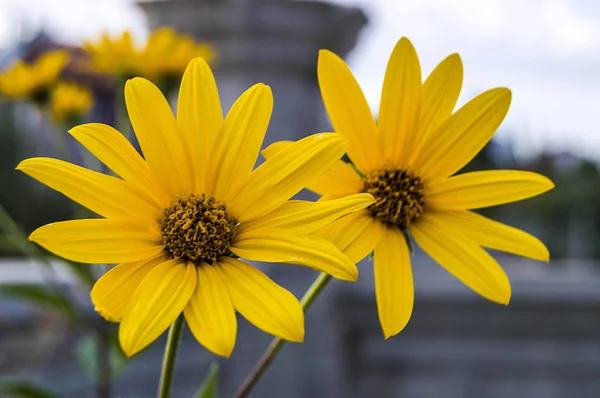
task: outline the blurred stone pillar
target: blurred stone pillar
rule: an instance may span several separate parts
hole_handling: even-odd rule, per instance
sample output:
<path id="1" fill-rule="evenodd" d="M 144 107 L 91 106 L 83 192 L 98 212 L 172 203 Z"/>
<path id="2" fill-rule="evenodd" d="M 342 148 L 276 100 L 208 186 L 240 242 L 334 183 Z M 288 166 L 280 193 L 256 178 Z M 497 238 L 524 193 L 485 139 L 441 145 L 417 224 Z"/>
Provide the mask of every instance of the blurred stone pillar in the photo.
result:
<path id="1" fill-rule="evenodd" d="M 297 139 L 317 131 L 329 131 L 330 127 L 326 119 L 316 79 L 316 70 L 318 50 L 324 48 L 332 50 L 343 57 L 356 43 L 359 33 L 368 21 L 361 10 L 317 1 L 230 0 L 151 0 L 138 2 L 147 15 L 150 28 L 170 25 L 201 40 L 209 41 L 216 46 L 219 56 L 215 71 L 224 111 L 228 110 L 232 103 L 245 89 L 258 82 L 264 82 L 272 87 L 275 102 L 273 115 L 265 143 L 283 139 Z"/>

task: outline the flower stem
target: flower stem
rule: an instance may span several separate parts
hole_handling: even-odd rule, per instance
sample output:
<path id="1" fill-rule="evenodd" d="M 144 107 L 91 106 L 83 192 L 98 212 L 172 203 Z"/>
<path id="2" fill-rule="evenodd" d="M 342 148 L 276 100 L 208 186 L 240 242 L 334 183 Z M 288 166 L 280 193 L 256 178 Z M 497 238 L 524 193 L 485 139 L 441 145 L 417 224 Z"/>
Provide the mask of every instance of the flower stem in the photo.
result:
<path id="1" fill-rule="evenodd" d="M 169 331 L 167 343 L 166 343 L 158 394 L 158 398 L 169 398 L 173 376 L 176 357 L 180 338 L 181 338 L 183 328 L 184 320 L 183 314 L 181 314 L 171 326 Z"/>
<path id="2" fill-rule="evenodd" d="M 106 329 L 106 325 L 102 325 L 98 328 L 98 332 L 96 336 L 97 342 L 97 363 L 98 367 L 97 392 L 97 398 L 110 398 L 111 386 L 110 350 L 108 330 Z"/>
<path id="3" fill-rule="evenodd" d="M 276 337 L 271 342 L 242 384 L 235 395 L 235 398 L 243 398 L 247 396 L 268 368 L 284 344 L 286 342 L 280 338 Z M 310 286 L 300 301 L 304 312 L 308 310 L 316 298 L 331 279 L 330 275 L 323 273 L 321 273 Z"/>

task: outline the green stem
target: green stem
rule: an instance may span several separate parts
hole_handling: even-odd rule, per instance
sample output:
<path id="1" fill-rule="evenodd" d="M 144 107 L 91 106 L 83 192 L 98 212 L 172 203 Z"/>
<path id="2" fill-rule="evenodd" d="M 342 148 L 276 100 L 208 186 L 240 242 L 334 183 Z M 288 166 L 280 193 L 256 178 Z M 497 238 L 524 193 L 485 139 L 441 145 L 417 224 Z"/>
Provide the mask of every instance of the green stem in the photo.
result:
<path id="1" fill-rule="evenodd" d="M 237 398 L 243 398 L 247 396 L 265 372 L 280 350 L 285 343 L 285 341 L 280 338 L 276 337 L 271 342 L 240 387 L 234 397 Z M 323 273 L 321 273 L 314 281 L 301 299 L 301 304 L 305 313 L 308 310 L 316 298 L 331 279 L 330 275 Z"/>
<path id="2" fill-rule="evenodd" d="M 97 361 L 98 367 L 97 372 L 97 398 L 110 398 L 111 386 L 110 348 L 109 335 L 106 325 L 102 325 L 98 328 L 96 337 L 97 349 Z"/>
<path id="3" fill-rule="evenodd" d="M 183 314 L 181 314 L 171 326 L 169 332 L 164 354 L 161 376 L 159 387 L 158 398 L 169 398 L 173 376 L 179 341 L 181 337 L 183 328 L 184 320 Z"/>

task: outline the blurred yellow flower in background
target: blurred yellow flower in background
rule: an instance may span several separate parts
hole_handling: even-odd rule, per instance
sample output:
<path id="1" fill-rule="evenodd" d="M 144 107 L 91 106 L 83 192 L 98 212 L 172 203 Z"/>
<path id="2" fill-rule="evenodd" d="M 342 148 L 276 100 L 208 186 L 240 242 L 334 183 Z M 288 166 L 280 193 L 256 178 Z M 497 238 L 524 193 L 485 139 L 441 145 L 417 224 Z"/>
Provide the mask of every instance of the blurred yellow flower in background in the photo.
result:
<path id="1" fill-rule="evenodd" d="M 414 291 L 410 257 L 409 234 L 426 253 L 449 272 L 479 294 L 495 302 L 508 304 L 511 296 L 511 286 L 503 269 L 483 248 L 498 250 L 549 262 L 549 251 L 538 239 L 522 231 L 487 218 L 470 210 L 522 200 L 550 190 L 555 185 L 544 176 L 528 171 L 497 170 L 473 172 L 456 175 L 490 140 L 508 112 L 512 94 L 507 88 L 495 88 L 478 95 L 453 114 L 463 81 L 462 62 L 458 54 L 451 55 L 439 64 L 423 84 L 419 59 L 409 39 L 402 38 L 397 44 L 387 65 L 377 123 L 354 75 L 341 58 L 329 51 L 321 50 L 318 62 L 318 79 L 325 106 L 335 131 L 350 140 L 347 154 L 352 163 L 338 162 L 328 172 L 314 180 L 308 188 L 322 196 L 321 202 L 361 192 L 371 193 L 377 201 L 367 209 L 339 220 L 319 231 L 317 235 L 331 240 L 356 263 L 374 251 L 374 278 L 379 318 L 385 339 L 398 333 L 408 324 L 413 309 Z M 279 141 L 262 152 L 268 160 L 289 143 Z"/>
<path id="2" fill-rule="evenodd" d="M 179 79 L 182 75 L 190 60 L 197 57 L 203 58 L 206 62 L 210 64 L 214 61 L 216 54 L 212 46 L 205 43 L 197 43 L 191 36 L 178 34 L 172 27 L 163 27 L 153 32 L 149 38 L 145 48 L 140 55 L 140 69 L 141 75 L 155 81 L 165 78 Z"/>
<path id="3" fill-rule="evenodd" d="M 84 48 L 90 56 L 93 64 L 97 71 L 109 74 L 114 74 L 126 77 L 141 76 L 156 82 L 162 79 L 180 79 L 189 62 L 194 58 L 202 56 L 209 64 L 215 59 L 216 53 L 210 45 L 196 42 L 193 38 L 187 35 L 178 34 L 172 27 L 162 27 L 152 32 L 143 47 L 137 47 L 133 41 L 130 32 L 123 32 L 119 38 L 113 39 L 107 34 L 103 34 L 101 39 L 98 43 L 84 42 Z"/>
<path id="4" fill-rule="evenodd" d="M 0 95 L 13 99 L 29 99 L 41 104 L 47 101 L 51 86 L 55 83 L 67 63 L 69 59 L 67 51 L 62 50 L 56 50 L 47 52 L 38 57 L 36 61 L 30 64 L 26 63 L 21 60 L 17 61 L 6 70 L 0 73 Z"/>
<path id="5" fill-rule="evenodd" d="M 51 91 L 50 98 L 50 110 L 52 119 L 56 121 L 63 122 L 69 120 L 78 120 L 90 111 L 93 104 L 93 97 L 92 93 L 87 87 L 71 82 L 58 82 Z"/>
<path id="6" fill-rule="evenodd" d="M 306 265 L 340 279 L 354 281 L 358 276 L 357 266 L 329 241 L 310 234 L 336 219 L 352 212 L 364 209 L 374 202 L 372 195 L 363 193 L 320 204 L 286 202 L 317 176 L 329 169 L 346 152 L 347 140 L 340 134 L 315 134 L 292 144 L 271 159 L 254 168 L 271 115 L 273 104 L 271 89 L 263 84 L 256 84 L 240 96 L 224 119 L 214 76 L 206 61 L 196 57 L 186 70 L 180 87 L 176 119 L 161 91 L 146 79 L 136 77 L 125 85 L 125 100 L 130 120 L 143 153 L 143 158 L 118 130 L 102 124 L 80 125 L 69 133 L 119 177 L 102 174 L 57 159 L 33 158 L 21 162 L 17 168 L 103 217 L 57 222 L 40 227 L 30 235 L 30 239 L 59 256 L 85 263 L 119 263 L 95 283 L 91 296 L 97 311 L 107 319 L 120 322 L 119 336 L 123 350 L 130 356 L 143 349 L 163 333 L 182 313 L 196 339 L 209 350 L 221 356 L 230 356 L 234 346 L 237 332 L 236 310 L 263 331 L 291 341 L 302 341 L 304 337 L 304 318 L 301 306 L 295 296 L 239 257 L 252 261 L 279 262 Z"/>
<path id="7" fill-rule="evenodd" d="M 139 57 L 140 51 L 135 48 L 132 36 L 129 31 L 124 31 L 119 37 L 115 38 L 111 37 L 108 33 L 103 33 L 98 42 L 84 41 L 83 47 L 90 57 L 91 62 L 95 70 L 101 73 L 110 74 L 115 74 L 130 77 L 136 76 L 136 73 L 139 68 Z"/>

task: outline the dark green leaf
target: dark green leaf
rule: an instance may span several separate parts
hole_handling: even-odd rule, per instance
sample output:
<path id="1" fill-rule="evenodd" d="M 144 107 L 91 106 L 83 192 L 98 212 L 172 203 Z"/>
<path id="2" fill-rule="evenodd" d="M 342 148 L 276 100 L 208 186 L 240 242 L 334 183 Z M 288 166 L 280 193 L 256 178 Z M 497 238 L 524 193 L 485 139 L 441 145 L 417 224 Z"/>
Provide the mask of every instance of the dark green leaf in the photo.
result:
<path id="1" fill-rule="evenodd" d="M 50 308 L 62 314 L 70 320 L 82 325 L 85 320 L 80 313 L 75 305 L 69 299 L 65 294 L 57 289 L 35 284 L 9 284 L 0 286 L 0 295 L 14 299 L 24 301 L 42 307 Z"/>
<path id="2" fill-rule="evenodd" d="M 207 375 L 202 385 L 195 395 L 195 398 L 216 398 L 218 397 L 217 393 L 218 379 L 219 363 L 213 362 L 210 367 Z"/>
<path id="3" fill-rule="evenodd" d="M 58 398 L 60 396 L 46 389 L 27 381 L 15 380 L 0 380 L 0 395 L 4 397 L 19 398 Z"/>
<path id="4" fill-rule="evenodd" d="M 63 259 L 64 263 L 69 269 L 78 279 L 81 283 L 87 287 L 93 286 L 96 280 L 96 278 L 93 273 L 91 268 L 92 266 L 88 264 L 83 264 Z"/>
<path id="5" fill-rule="evenodd" d="M 96 332 L 82 337 L 78 340 L 76 350 L 76 356 L 78 363 L 92 381 L 96 382 L 98 377 L 98 366 L 99 362 L 98 353 L 99 339 L 100 337 Z M 110 372 L 113 378 L 121 372 L 122 372 L 128 363 L 128 359 L 121 350 L 118 339 L 113 337 L 117 333 L 111 333 L 107 331 L 107 344 L 108 352 L 103 355 L 108 355 L 108 359 L 110 366 Z"/>

